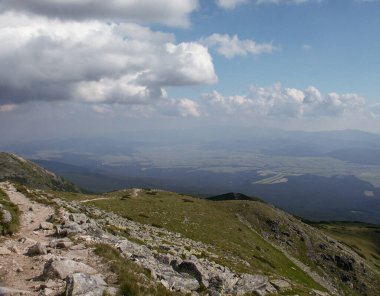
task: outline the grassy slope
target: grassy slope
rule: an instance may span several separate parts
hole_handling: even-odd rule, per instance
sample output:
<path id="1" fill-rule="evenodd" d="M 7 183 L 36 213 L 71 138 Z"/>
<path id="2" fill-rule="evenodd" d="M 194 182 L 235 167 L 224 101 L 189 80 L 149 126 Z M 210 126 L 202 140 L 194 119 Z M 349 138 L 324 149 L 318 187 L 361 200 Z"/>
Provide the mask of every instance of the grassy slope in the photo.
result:
<path id="1" fill-rule="evenodd" d="M 0 204 L 2 204 L 4 208 L 10 212 L 12 216 L 12 220 L 11 222 L 6 224 L 1 222 L 1 216 L 0 219 L 0 235 L 6 235 L 15 233 L 18 229 L 20 225 L 20 213 L 18 207 L 10 201 L 7 195 L 0 189 Z"/>
<path id="2" fill-rule="evenodd" d="M 54 174 L 33 163 L 22 158 L 14 154 L 2 152 L 0 152 L 0 181 L 9 180 L 25 185 L 32 187 L 32 188 L 49 189 L 64 191 L 80 192 L 80 190 L 77 186 Z"/>
<path id="3" fill-rule="evenodd" d="M 360 256 L 365 259 L 376 269 L 380 272 L 380 226 L 362 223 L 355 223 L 337 222 L 335 223 L 324 223 L 316 224 L 317 227 L 327 234 L 350 247 Z"/>
<path id="4" fill-rule="evenodd" d="M 281 252 L 268 243 L 260 236 L 239 220 L 238 216 L 230 209 L 227 202 L 214 202 L 168 192 L 140 191 L 137 197 L 133 197 L 130 191 L 113 192 L 100 196 L 87 196 L 65 193 L 60 195 L 68 200 L 79 199 L 84 199 L 100 197 L 108 197 L 108 200 L 98 200 L 90 203 L 108 211 L 112 211 L 122 216 L 142 223 L 154 225 L 158 227 L 164 227 L 169 230 L 181 233 L 187 237 L 196 240 L 201 241 L 214 247 L 214 252 L 220 257 L 216 261 L 229 267 L 238 272 L 260 273 L 270 275 L 283 276 L 291 280 L 296 285 L 295 292 L 304 293 L 311 288 L 324 289 L 317 284 L 304 272 L 295 265 Z"/>

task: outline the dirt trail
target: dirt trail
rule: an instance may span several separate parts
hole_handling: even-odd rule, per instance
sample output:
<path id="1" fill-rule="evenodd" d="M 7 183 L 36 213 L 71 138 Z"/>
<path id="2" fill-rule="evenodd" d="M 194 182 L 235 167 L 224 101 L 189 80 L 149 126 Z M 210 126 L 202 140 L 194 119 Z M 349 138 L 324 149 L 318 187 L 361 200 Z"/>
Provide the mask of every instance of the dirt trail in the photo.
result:
<path id="1" fill-rule="evenodd" d="M 35 287 L 42 283 L 37 277 L 42 274 L 44 263 L 40 257 L 31 257 L 25 255 L 29 247 L 33 245 L 36 241 L 46 245 L 50 239 L 45 231 L 36 231 L 39 227 L 41 222 L 45 222 L 54 211 L 51 207 L 39 204 L 33 202 L 17 191 L 13 185 L 9 183 L 0 183 L 0 188 L 9 196 L 10 200 L 18 206 L 21 212 L 21 226 L 19 232 L 15 235 L 7 239 L 0 243 L 0 247 L 5 247 L 12 248 L 11 254 L 5 256 L 1 256 L 0 265 L 0 286 L 5 286 L 15 289 L 31 291 L 35 290 Z M 30 292 L 30 295 L 38 295 L 38 292 Z"/>

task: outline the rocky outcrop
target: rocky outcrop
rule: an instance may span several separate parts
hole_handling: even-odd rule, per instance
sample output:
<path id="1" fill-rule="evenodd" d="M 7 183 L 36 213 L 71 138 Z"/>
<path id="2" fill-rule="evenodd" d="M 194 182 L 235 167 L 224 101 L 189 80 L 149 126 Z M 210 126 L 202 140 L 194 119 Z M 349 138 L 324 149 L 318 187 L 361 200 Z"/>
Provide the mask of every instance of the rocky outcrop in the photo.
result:
<path id="1" fill-rule="evenodd" d="M 83 273 L 91 275 L 94 275 L 98 273 L 95 269 L 83 263 L 68 259 L 62 258 L 52 258 L 45 264 L 43 272 L 43 277 L 45 280 L 52 279 L 56 279 L 56 278 L 64 280 L 70 275 L 76 273 Z"/>
<path id="2" fill-rule="evenodd" d="M 65 295 L 68 296 L 102 296 L 107 287 L 106 283 L 101 276 L 97 275 L 91 275 L 83 273 L 75 273 L 68 276 L 66 280 L 67 283 Z"/>

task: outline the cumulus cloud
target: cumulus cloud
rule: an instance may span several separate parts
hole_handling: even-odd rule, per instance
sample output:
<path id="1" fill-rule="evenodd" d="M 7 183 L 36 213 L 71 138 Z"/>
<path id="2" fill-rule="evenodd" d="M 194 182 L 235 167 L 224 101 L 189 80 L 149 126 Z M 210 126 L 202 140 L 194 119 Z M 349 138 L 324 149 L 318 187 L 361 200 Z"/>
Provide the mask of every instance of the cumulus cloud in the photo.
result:
<path id="1" fill-rule="evenodd" d="M 236 56 L 240 56 L 257 55 L 271 53 L 277 48 L 270 43 L 257 43 L 256 41 L 247 39 L 241 41 L 237 35 L 231 36 L 227 34 L 222 35 L 220 34 L 213 34 L 207 38 L 201 39 L 200 42 L 206 46 L 211 48 L 215 48 L 218 53 L 228 58 L 232 58 Z"/>
<path id="2" fill-rule="evenodd" d="M 211 84 L 217 81 L 212 60 L 206 47 L 198 43 L 176 43 L 173 34 L 153 31 L 140 25 L 128 23 L 108 23 L 96 21 L 64 21 L 10 12 L 0 15 L 0 97 L 1 104 L 15 104 L 31 101 L 44 100 L 48 101 L 71 100 L 100 104 L 114 103 L 125 104 L 144 104 L 157 99 L 167 99 L 165 87 L 172 86 L 205 84 Z"/>
<path id="3" fill-rule="evenodd" d="M 217 0 L 216 2 L 218 6 L 219 6 L 225 9 L 234 9 L 236 6 L 247 3 L 250 0 Z"/>
<path id="4" fill-rule="evenodd" d="M 204 95 L 204 97 L 212 107 L 220 111 L 230 114 L 253 115 L 266 117 L 285 118 L 329 117 L 337 117 L 349 113 L 359 112 L 365 109 L 365 102 L 363 98 L 356 94 L 346 94 L 330 93 L 323 96 L 318 89 L 311 86 L 305 90 L 301 90 L 293 88 L 283 88 L 279 83 L 271 87 L 265 88 L 252 86 L 248 94 L 241 96 L 228 96 L 226 97 L 215 91 L 212 93 Z"/>
<path id="5" fill-rule="evenodd" d="M 179 1 L 175 0 L 122 0 L 109 0 L 105 1 L 101 0 L 10 0 L 2 0 L 0 3 L 0 12 L 10 12 L 8 11 L 30 13 L 45 16 L 52 18 L 75 20 L 107 20 L 124 22 L 157 23 L 173 26 L 185 27 L 189 26 L 190 22 L 189 18 L 191 13 L 198 7 L 198 0 L 183 0 Z"/>

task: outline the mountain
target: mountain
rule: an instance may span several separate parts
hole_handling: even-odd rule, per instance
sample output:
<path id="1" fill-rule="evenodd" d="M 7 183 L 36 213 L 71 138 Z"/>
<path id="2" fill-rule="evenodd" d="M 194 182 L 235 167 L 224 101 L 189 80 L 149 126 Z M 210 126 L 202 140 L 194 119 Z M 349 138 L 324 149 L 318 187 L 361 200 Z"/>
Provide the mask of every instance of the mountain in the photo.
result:
<path id="1" fill-rule="evenodd" d="M 237 193 L 231 192 L 229 193 L 223 194 L 215 196 L 209 197 L 207 198 L 208 200 L 217 201 L 237 200 L 244 200 L 259 201 L 259 199 L 254 197 L 250 197 L 241 193 Z"/>
<path id="2" fill-rule="evenodd" d="M 57 175 L 43 168 L 32 162 L 12 153 L 0 152 L 0 181 L 10 180 L 22 184 L 29 186 L 33 188 L 48 189 L 64 191 L 79 192 L 81 191 L 79 187 Z"/>
<path id="3" fill-rule="evenodd" d="M 50 224 L 41 224 L 40 228 L 50 228 L 49 237 L 43 237 L 44 232 L 38 232 L 34 238 L 49 239 L 49 245 L 55 244 L 54 238 L 70 235 L 70 240 L 60 244 L 78 244 L 72 248 L 95 248 L 97 255 L 106 258 L 107 266 L 94 266 L 103 271 L 109 269 L 118 275 L 106 275 L 110 279 L 119 278 L 111 283 L 116 286 L 120 286 L 124 295 L 182 295 L 196 292 L 200 295 L 252 295 L 324 295 L 377 296 L 380 289 L 380 274 L 378 238 L 379 228 L 373 225 L 356 224 L 352 226 L 336 224 L 307 224 L 290 214 L 269 204 L 239 193 L 228 193 L 206 199 L 155 189 L 126 189 L 96 195 L 64 191 L 58 185 L 56 191 L 51 191 L 52 181 L 59 177 L 13 154 L 2 154 L 0 172 L 4 179 L 22 180 L 29 190 L 21 190 L 20 194 L 26 194 L 24 201 L 26 210 L 30 207 L 27 201 L 29 197 L 47 216 Z M 15 189 L 7 183 L 0 183 L 5 194 L 11 197 Z M 34 215 L 34 211 L 22 210 L 21 215 Z M 99 259 L 85 259 L 96 265 Z M 41 256 L 41 264 L 48 268 L 50 263 L 44 263 Z M 56 248 L 49 248 L 50 252 L 57 252 Z M 58 250 L 61 257 L 66 251 Z M 78 256 L 87 252 L 81 249 Z M 144 290 L 148 287 L 156 292 Z M 164 286 L 170 291 L 165 292 Z M 55 213 L 53 218 L 50 213 Z"/>

